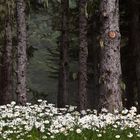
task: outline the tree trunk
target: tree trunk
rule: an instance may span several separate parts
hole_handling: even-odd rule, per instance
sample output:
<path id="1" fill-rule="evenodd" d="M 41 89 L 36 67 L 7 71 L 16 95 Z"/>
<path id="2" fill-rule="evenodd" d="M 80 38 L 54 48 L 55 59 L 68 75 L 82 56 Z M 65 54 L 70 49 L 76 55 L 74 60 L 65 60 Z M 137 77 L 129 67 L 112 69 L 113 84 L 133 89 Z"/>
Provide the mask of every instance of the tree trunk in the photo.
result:
<path id="1" fill-rule="evenodd" d="M 68 104 L 68 52 L 69 40 L 68 35 L 69 25 L 68 21 L 69 13 L 69 0 L 61 0 L 62 10 L 62 25 L 61 29 L 62 33 L 61 35 L 60 50 L 60 60 L 59 77 L 58 91 L 57 100 L 57 106 L 60 107 L 65 107 L 66 104 Z"/>
<path id="2" fill-rule="evenodd" d="M 136 67 L 140 64 L 138 64 L 139 62 L 138 61 L 136 66 L 136 52 L 137 54 L 136 49 L 139 47 L 137 47 L 139 38 L 138 31 L 139 24 L 138 21 L 139 12 L 138 12 L 139 10 L 137 4 L 134 2 L 137 0 L 130 0 L 129 3 L 130 7 L 128 8 L 130 9 L 129 16 L 130 16 L 129 21 L 129 43 L 127 51 L 128 51 L 127 56 L 127 70 L 126 74 L 127 73 L 126 90 L 126 96 L 127 100 L 126 103 L 126 107 L 129 108 L 135 105 L 135 97 L 136 81 Z"/>
<path id="3" fill-rule="evenodd" d="M 99 100 L 98 102 L 99 98 L 99 66 L 98 68 L 99 62 L 99 52 L 100 47 L 99 47 L 97 38 L 99 34 L 99 18 L 97 13 L 93 13 L 93 15 L 89 18 L 88 19 L 88 71 L 89 69 L 88 76 L 88 105 L 90 101 L 90 108 L 95 108 L 96 110 L 99 102 Z"/>
<path id="4" fill-rule="evenodd" d="M 25 0 L 16 0 L 17 17 L 17 36 L 18 40 L 17 53 L 17 87 L 16 91 L 17 95 L 17 100 L 18 104 L 24 105 L 26 103 L 27 99 L 26 82 L 26 77 L 27 61 L 27 55 L 26 51 L 27 47 L 27 37 L 26 20 L 26 16 L 25 12 L 26 6 Z"/>
<path id="5" fill-rule="evenodd" d="M 99 109 L 104 108 L 108 109 L 109 112 L 113 112 L 115 108 L 116 109 L 121 110 L 122 108 L 121 89 L 120 85 L 121 81 L 121 73 L 120 54 L 120 39 L 119 20 L 119 1 L 117 0 L 102 0 L 100 5 L 101 19 L 102 24 L 101 33 L 101 37 L 100 41 L 101 51 L 100 58 L 101 56 L 100 65 L 100 100 Z"/>
<path id="6" fill-rule="evenodd" d="M 0 102 L 1 106 L 3 104 L 7 104 L 11 102 L 12 100 L 12 33 L 10 17 L 6 17 L 5 26 L 5 44 L 3 50 L 1 61 L 1 69 L 0 86 L 0 93 L 1 99 L 0 97 Z"/>
<path id="7" fill-rule="evenodd" d="M 139 114 L 140 112 L 140 37 L 139 39 L 140 35 L 140 4 L 138 4 L 139 0 L 132 0 L 132 4 L 131 5 L 133 8 L 132 13 L 133 11 L 133 24 L 131 25 L 133 28 L 133 44 L 132 44 L 135 49 L 135 51 L 136 59 L 133 61 L 136 61 L 136 75 L 137 85 L 137 89 L 138 89 L 137 93 L 138 109 Z"/>
<path id="8" fill-rule="evenodd" d="M 87 61 L 88 53 L 87 36 L 87 21 L 85 13 L 86 5 L 86 0 L 79 0 L 79 80 L 78 78 L 79 85 L 78 89 L 79 101 L 79 108 L 80 110 L 84 110 L 87 109 Z"/>

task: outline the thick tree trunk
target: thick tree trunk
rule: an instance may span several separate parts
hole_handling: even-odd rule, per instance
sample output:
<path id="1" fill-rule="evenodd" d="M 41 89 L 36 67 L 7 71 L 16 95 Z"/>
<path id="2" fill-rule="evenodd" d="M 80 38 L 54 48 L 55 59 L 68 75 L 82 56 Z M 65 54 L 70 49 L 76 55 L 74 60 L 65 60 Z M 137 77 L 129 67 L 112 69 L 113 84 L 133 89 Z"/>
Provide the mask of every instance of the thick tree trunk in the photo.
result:
<path id="1" fill-rule="evenodd" d="M 7 104 L 11 102 L 12 100 L 12 35 L 11 22 L 9 17 L 7 17 L 7 20 L 5 22 L 5 44 L 3 50 L 1 62 L 1 69 L 0 86 L 0 104 Z"/>
<path id="2" fill-rule="evenodd" d="M 68 15 L 69 11 L 69 0 L 61 0 L 62 10 L 63 10 L 62 13 L 62 25 L 61 30 L 62 32 L 60 46 L 60 60 L 59 77 L 58 91 L 57 100 L 57 106 L 60 107 L 65 107 L 66 104 L 68 104 L 68 51 L 69 41 L 68 34 L 69 26 L 68 19 L 69 13 Z"/>
<path id="3" fill-rule="evenodd" d="M 79 109 L 81 110 L 85 110 L 87 107 L 87 61 L 88 53 L 87 36 L 87 21 L 85 12 L 86 6 L 86 0 L 79 0 L 79 82 L 78 80 L 79 84 L 78 90 L 79 100 Z"/>
<path id="4" fill-rule="evenodd" d="M 17 95 L 17 100 L 18 104 L 20 104 L 24 105 L 26 103 L 27 99 L 26 82 L 26 76 L 27 60 L 27 55 L 26 51 L 27 47 L 27 37 L 26 20 L 26 16 L 25 11 L 26 7 L 25 0 L 16 0 L 17 16 L 17 36 L 18 40 L 17 53 L 17 87 L 16 91 Z"/>
<path id="5" fill-rule="evenodd" d="M 101 56 L 100 67 L 100 100 L 99 109 L 104 108 L 105 108 L 109 110 L 109 112 L 113 112 L 115 108 L 119 110 L 122 109 L 121 89 L 120 85 L 121 81 L 121 73 L 120 54 L 120 39 L 119 20 L 119 1 L 117 0 L 102 0 L 100 5 L 101 19 L 102 24 L 101 33 L 100 45 L 101 47 L 101 53 L 100 58 Z"/>

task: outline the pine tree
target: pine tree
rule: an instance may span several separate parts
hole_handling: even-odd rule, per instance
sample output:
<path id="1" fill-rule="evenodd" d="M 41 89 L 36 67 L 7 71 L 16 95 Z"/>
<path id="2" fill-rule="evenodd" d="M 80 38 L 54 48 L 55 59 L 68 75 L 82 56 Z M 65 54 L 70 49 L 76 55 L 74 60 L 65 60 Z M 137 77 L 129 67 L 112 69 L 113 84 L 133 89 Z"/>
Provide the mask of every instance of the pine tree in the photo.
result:
<path id="1" fill-rule="evenodd" d="M 137 87 L 137 76 L 139 75 L 136 75 L 136 68 L 138 68 L 138 63 L 136 62 L 137 58 L 137 52 L 138 46 L 137 48 L 138 42 L 138 34 L 139 20 L 138 22 L 139 14 L 139 9 L 137 3 L 136 5 L 136 0 L 130 0 L 128 1 L 129 5 L 129 9 L 132 9 L 130 10 L 129 11 L 129 41 L 127 51 L 127 62 L 126 66 L 127 68 L 126 75 L 127 73 L 126 88 L 126 97 L 127 99 L 126 104 L 127 108 L 130 108 L 135 105 L 135 90 Z"/>
<path id="2" fill-rule="evenodd" d="M 115 111 L 114 110 L 114 109 L 118 109 L 118 110 L 122 109 L 121 89 L 120 85 L 121 83 L 121 73 L 120 54 L 120 40 L 121 34 L 120 36 L 119 21 L 119 0 L 102 0 L 100 4 L 100 9 L 101 19 L 102 25 L 101 30 L 100 47 L 101 45 L 100 62 L 100 102 L 99 109 L 104 108 L 108 109 L 111 112 Z"/>
<path id="3" fill-rule="evenodd" d="M 11 14 L 13 9 L 9 9 L 11 8 L 7 5 L 12 3 L 8 1 L 5 1 L 5 7 L 7 8 L 5 12 L 4 25 L 4 35 L 5 33 L 4 38 L 4 47 L 2 49 L 1 63 L 0 76 L 1 74 L 0 79 L 0 96 L 1 96 L 0 100 L 0 104 L 7 104 L 11 102 L 12 100 L 12 67 L 13 63 L 12 58 L 12 52 L 13 48 L 12 41 L 12 26 L 11 28 L 12 21 Z"/>
<path id="4" fill-rule="evenodd" d="M 79 85 L 78 89 L 79 101 L 79 109 L 81 110 L 85 110 L 87 107 L 87 61 L 88 53 L 87 36 L 87 21 L 85 9 L 86 9 L 86 2 L 88 1 L 84 0 L 79 0 L 79 78 L 78 83 L 79 81 L 78 85 Z"/>
<path id="5" fill-rule="evenodd" d="M 27 47 L 27 37 L 26 20 L 26 14 L 25 12 L 26 8 L 26 4 L 25 0 L 16 0 L 17 19 L 17 43 L 18 41 L 17 50 L 17 90 L 16 88 L 17 98 L 18 104 L 20 104 L 24 105 L 26 103 L 27 99 L 26 82 L 26 77 L 27 61 L 27 55 L 26 51 Z"/>
<path id="6" fill-rule="evenodd" d="M 134 43 L 130 44 L 135 48 L 135 52 L 134 52 L 136 57 L 133 57 L 137 59 L 133 61 L 136 63 L 136 76 L 137 90 L 138 88 L 137 93 L 138 109 L 139 114 L 140 112 L 140 38 L 139 40 L 140 34 L 140 5 L 139 0 L 131 0 L 132 2 L 131 7 L 132 5 L 132 10 L 131 10 L 133 14 L 133 15 L 132 19 L 133 18 L 131 26 L 133 27 L 133 32 L 132 36 L 133 34 L 132 42 Z M 130 99 L 129 101 L 131 102 Z"/>
<path id="7" fill-rule="evenodd" d="M 68 105 L 68 54 L 69 40 L 68 33 L 69 27 L 69 23 L 68 19 L 69 15 L 69 0 L 61 0 L 62 10 L 62 21 L 61 30 L 60 51 L 60 62 L 59 75 L 58 92 L 57 99 L 57 103 L 58 107 L 64 107 L 67 103 Z"/>

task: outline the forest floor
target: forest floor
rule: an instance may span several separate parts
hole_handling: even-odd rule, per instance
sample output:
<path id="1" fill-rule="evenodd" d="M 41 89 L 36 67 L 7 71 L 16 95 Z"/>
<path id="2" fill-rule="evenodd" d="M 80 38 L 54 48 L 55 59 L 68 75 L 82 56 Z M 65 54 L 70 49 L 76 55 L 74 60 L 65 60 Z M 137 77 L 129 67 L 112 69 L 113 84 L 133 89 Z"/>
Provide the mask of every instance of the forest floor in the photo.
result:
<path id="1" fill-rule="evenodd" d="M 66 106 L 66 108 L 62 108 L 60 109 L 56 108 L 54 104 L 50 104 L 46 101 L 38 100 L 38 103 L 33 105 L 29 103 L 26 104 L 26 106 L 18 106 L 15 102 L 11 102 L 11 104 L 0 106 L 0 140 L 52 140 L 50 139 L 59 140 L 117 140 L 115 139 L 124 140 L 140 140 L 140 114 L 136 114 L 137 108 L 133 107 L 129 110 L 125 109 L 120 112 L 116 110 L 114 114 L 108 113 L 106 109 L 102 109 L 102 112 L 98 115 L 96 110 L 92 110 L 88 109 L 87 111 L 81 111 L 81 113 L 77 112 L 75 106 Z"/>

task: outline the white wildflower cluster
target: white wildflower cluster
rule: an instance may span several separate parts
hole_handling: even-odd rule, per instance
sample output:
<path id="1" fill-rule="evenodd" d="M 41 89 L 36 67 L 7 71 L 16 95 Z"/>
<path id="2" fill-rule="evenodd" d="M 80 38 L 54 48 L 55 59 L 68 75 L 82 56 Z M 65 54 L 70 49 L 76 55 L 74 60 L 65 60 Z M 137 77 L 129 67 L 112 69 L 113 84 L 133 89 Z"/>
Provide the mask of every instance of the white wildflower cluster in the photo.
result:
<path id="1" fill-rule="evenodd" d="M 97 115 L 97 111 L 95 110 L 91 110 L 83 111 L 80 113 L 76 111 L 75 110 L 76 107 L 72 106 L 60 109 L 56 108 L 54 104 L 49 104 L 45 101 L 39 100 L 38 103 L 33 105 L 29 103 L 26 104 L 26 106 L 19 106 L 14 103 L 16 102 L 11 102 L 11 104 L 0 106 L 0 138 L 8 140 L 12 139 L 10 138 L 12 137 L 16 137 L 16 139 L 25 139 L 25 136 L 28 140 L 32 136 L 31 132 L 33 132 L 37 135 L 40 135 L 41 139 L 45 139 L 50 138 L 54 139 L 57 134 L 62 134 L 66 136 L 67 135 L 72 132 L 74 132 L 78 135 L 79 134 L 80 135 L 85 129 L 88 130 L 96 131 L 97 133 L 97 137 L 102 137 L 103 133 L 106 133 L 106 127 L 107 129 L 110 125 L 115 130 L 122 129 L 120 130 L 125 130 L 129 128 L 135 130 L 137 134 L 138 137 L 140 137 L 140 115 L 135 113 L 137 112 L 136 108 L 132 106 L 131 110 L 124 109 L 120 114 L 116 110 L 114 114 L 108 113 L 106 109 L 103 109 L 101 113 Z M 133 135 L 130 131 L 127 135 L 128 139 L 129 138 L 133 137 Z M 115 138 L 118 139 L 122 136 L 118 134 L 117 135 L 117 130 Z"/>

